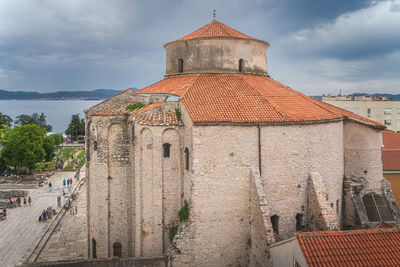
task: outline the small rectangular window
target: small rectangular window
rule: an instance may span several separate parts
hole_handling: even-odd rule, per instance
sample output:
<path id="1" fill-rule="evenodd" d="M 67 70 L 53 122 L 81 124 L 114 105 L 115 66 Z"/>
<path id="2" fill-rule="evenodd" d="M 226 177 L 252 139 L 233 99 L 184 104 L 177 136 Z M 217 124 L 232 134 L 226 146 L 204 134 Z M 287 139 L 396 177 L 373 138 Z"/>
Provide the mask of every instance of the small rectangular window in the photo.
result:
<path id="1" fill-rule="evenodd" d="M 397 122 L 397 126 L 400 126 L 400 119 L 398 119 Z"/>
<path id="2" fill-rule="evenodd" d="M 391 120 L 385 120 L 384 123 L 386 125 L 391 125 Z"/>
<path id="3" fill-rule="evenodd" d="M 389 115 L 392 114 L 392 109 L 390 108 L 386 108 L 385 110 L 384 108 L 384 113 L 385 115 Z"/>
<path id="4" fill-rule="evenodd" d="M 370 118 L 371 116 L 371 110 L 369 107 L 367 110 L 367 117 Z"/>

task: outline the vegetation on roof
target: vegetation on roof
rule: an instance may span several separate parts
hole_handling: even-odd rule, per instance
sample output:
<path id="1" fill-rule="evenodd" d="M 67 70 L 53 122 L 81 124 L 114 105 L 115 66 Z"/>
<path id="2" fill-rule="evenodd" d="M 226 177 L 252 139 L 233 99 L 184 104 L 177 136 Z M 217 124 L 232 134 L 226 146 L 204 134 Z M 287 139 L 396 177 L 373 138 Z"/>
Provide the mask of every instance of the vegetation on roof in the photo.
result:
<path id="1" fill-rule="evenodd" d="M 126 107 L 125 109 L 131 111 L 135 111 L 140 109 L 144 107 L 146 105 L 142 103 L 134 103 L 136 104 L 131 104 Z"/>

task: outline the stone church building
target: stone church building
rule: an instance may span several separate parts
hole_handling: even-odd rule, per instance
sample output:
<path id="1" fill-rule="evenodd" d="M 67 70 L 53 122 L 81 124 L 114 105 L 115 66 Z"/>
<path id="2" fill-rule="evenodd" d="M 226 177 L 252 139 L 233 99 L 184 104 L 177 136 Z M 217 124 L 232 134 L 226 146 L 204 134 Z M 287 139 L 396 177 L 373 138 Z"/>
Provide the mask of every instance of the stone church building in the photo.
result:
<path id="1" fill-rule="evenodd" d="M 181 38 L 163 45 L 166 51 L 166 71 L 163 79 L 138 91 L 126 90 L 85 111 L 88 190 L 88 236 L 89 254 L 91 258 L 123 257 L 128 258 L 148 258 L 166 255 L 171 266 L 263 266 L 269 264 L 269 245 L 292 237 L 295 232 L 320 230 L 372 228 L 384 221 L 398 224 L 398 209 L 387 181 L 383 179 L 381 153 L 383 125 L 352 113 L 304 95 L 274 80 L 268 75 L 267 56 L 268 42 L 250 37 L 218 21 L 214 18 L 212 22 Z M 180 222 L 178 212 L 186 205 L 190 211 L 188 220 Z"/>

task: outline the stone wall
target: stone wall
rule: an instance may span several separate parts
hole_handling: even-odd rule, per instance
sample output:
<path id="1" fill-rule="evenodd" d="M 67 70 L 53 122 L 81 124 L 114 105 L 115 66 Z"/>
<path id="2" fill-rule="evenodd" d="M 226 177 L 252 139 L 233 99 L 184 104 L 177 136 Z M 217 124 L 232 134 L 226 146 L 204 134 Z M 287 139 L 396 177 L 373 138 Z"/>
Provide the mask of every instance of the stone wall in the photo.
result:
<path id="1" fill-rule="evenodd" d="M 319 172 L 326 186 L 329 202 L 332 203 L 334 211 L 338 210 L 336 216 L 339 221 L 341 214 L 342 184 L 343 178 L 343 140 L 343 121 L 308 125 L 278 126 L 263 126 L 261 130 L 261 159 L 262 163 L 261 170 L 261 175 L 267 199 L 268 208 L 271 213 L 270 216 L 275 215 L 279 216 L 279 233 L 278 240 L 282 240 L 292 236 L 296 229 L 296 214 L 302 214 L 305 219 L 307 183 L 310 172 Z"/>
<path id="2" fill-rule="evenodd" d="M 250 222 L 251 226 L 250 230 L 251 238 L 251 246 L 249 256 L 250 266 L 266 266 L 269 259 L 269 250 L 268 245 L 275 243 L 275 238 L 273 232 L 272 225 L 270 220 L 268 208 L 264 191 L 258 168 L 253 168 L 251 175 L 251 189 L 250 212 Z"/>
<path id="3" fill-rule="evenodd" d="M 307 231 L 339 230 L 340 226 L 335 213 L 333 209 L 333 205 L 331 201 L 330 203 L 328 191 L 324 183 L 322 178 L 319 173 L 311 172 L 309 177 L 307 191 L 307 200 L 306 227 Z"/>
<path id="4" fill-rule="evenodd" d="M 192 264 L 199 266 L 248 265 L 248 252 L 250 248 L 250 214 L 249 210 L 250 190 L 250 167 L 257 166 L 258 162 L 257 127 L 211 126 L 193 126 L 192 133 L 193 137 L 192 164 L 190 168 L 192 175 L 192 186 L 190 212 L 190 229 L 187 235 L 191 235 L 190 244 L 192 255 Z"/>
<path id="5" fill-rule="evenodd" d="M 344 124 L 344 142 L 345 174 L 346 178 L 359 182 L 366 182 L 365 190 L 375 191 L 379 191 L 381 186 L 381 181 L 383 179 L 383 171 L 381 154 L 382 142 L 382 136 L 381 131 L 353 122 L 345 121 Z"/>
<path id="6" fill-rule="evenodd" d="M 265 43 L 252 40 L 212 39 L 206 40 L 192 40 L 175 42 L 166 45 L 166 74 L 169 75 L 177 74 L 179 69 L 179 59 L 183 59 L 183 73 L 197 72 L 231 72 L 235 73 L 239 72 L 239 60 L 243 58 L 244 64 L 243 73 L 268 74 L 267 63 L 267 58 L 266 51 L 269 45 Z"/>

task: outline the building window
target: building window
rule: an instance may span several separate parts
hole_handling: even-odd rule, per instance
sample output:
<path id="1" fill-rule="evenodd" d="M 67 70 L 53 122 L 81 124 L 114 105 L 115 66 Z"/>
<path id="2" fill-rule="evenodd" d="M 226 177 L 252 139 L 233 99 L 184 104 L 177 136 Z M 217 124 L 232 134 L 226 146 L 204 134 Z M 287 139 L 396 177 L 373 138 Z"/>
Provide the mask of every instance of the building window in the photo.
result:
<path id="1" fill-rule="evenodd" d="M 367 110 L 367 117 L 370 118 L 371 116 L 371 110 L 369 107 Z"/>
<path id="2" fill-rule="evenodd" d="M 184 152 L 185 158 L 185 170 L 187 170 L 188 172 L 189 168 L 189 152 L 188 148 L 185 148 Z"/>
<path id="3" fill-rule="evenodd" d="M 178 66 L 178 70 L 179 72 L 183 72 L 183 62 L 184 64 L 183 59 L 179 59 Z"/>
<path id="4" fill-rule="evenodd" d="M 277 234 L 278 236 L 279 232 L 279 216 L 275 215 L 274 215 L 270 217 L 271 222 L 274 234 Z"/>
<path id="5" fill-rule="evenodd" d="M 391 124 L 391 120 L 384 120 L 384 124 L 390 126 Z"/>
<path id="6" fill-rule="evenodd" d="M 394 219 L 387 202 L 385 198 L 375 193 L 370 193 L 368 194 L 363 196 L 362 199 L 367 215 L 369 221 L 372 222 L 393 221 Z"/>
<path id="7" fill-rule="evenodd" d="M 339 199 L 337 199 L 336 204 L 336 209 L 337 215 L 339 212 L 339 206 L 340 202 Z"/>
<path id="8" fill-rule="evenodd" d="M 169 158 L 170 156 L 170 149 L 171 145 L 168 143 L 164 143 L 163 146 L 163 155 L 165 158 Z"/>
<path id="9" fill-rule="evenodd" d="M 118 242 L 117 242 L 113 244 L 113 256 L 116 257 L 122 257 L 122 244 Z"/>
<path id="10" fill-rule="evenodd" d="M 97 151 L 97 141 L 94 141 L 94 151 Z"/>
<path id="11" fill-rule="evenodd" d="M 400 119 L 398 119 L 397 122 L 397 126 L 400 126 Z"/>
<path id="12" fill-rule="evenodd" d="M 239 72 L 243 72 L 244 68 L 244 61 L 245 60 L 241 59 L 239 61 Z"/>
<path id="13" fill-rule="evenodd" d="M 354 107 L 353 112 L 358 115 L 360 114 L 360 108 L 358 107 Z"/>
<path id="14" fill-rule="evenodd" d="M 303 227 L 303 214 L 296 214 L 296 231 L 302 231 Z"/>
<path id="15" fill-rule="evenodd" d="M 385 110 L 384 108 L 384 113 L 385 115 L 389 115 L 392 114 L 392 109 L 390 108 L 386 108 Z"/>
<path id="16" fill-rule="evenodd" d="M 92 258 L 97 258 L 96 246 L 96 242 L 95 239 L 92 238 Z"/>

